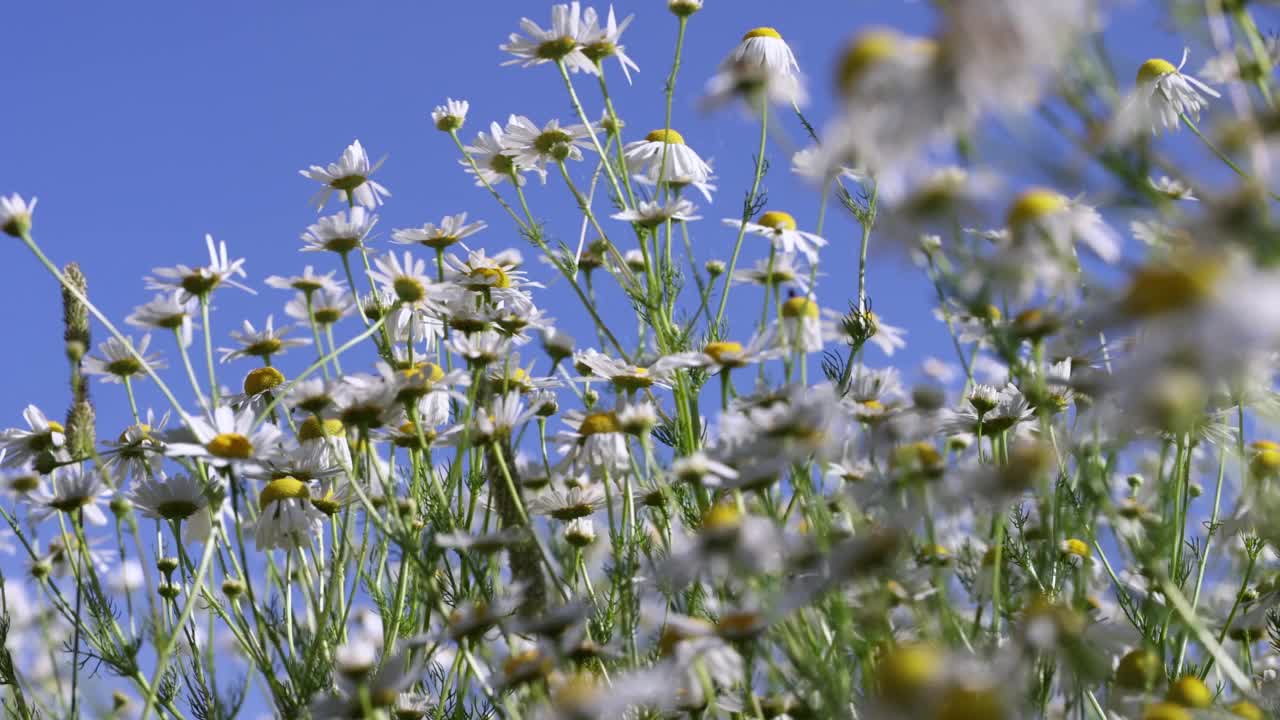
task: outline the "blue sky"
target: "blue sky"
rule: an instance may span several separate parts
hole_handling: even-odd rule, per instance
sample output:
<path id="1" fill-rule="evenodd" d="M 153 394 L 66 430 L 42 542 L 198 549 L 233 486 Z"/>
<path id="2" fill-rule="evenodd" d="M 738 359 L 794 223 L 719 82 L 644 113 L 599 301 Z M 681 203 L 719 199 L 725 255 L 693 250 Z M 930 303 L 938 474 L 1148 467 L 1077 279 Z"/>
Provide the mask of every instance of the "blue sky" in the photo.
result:
<path id="1" fill-rule="evenodd" d="M 0 192 L 39 196 L 34 235 L 56 262 L 79 261 L 89 277 L 91 298 L 117 321 L 151 296 L 141 281 L 153 266 L 204 262 L 204 232 L 227 241 L 234 256 L 244 257 L 257 298 L 229 289 L 218 295 L 214 325 L 220 345 L 245 316 L 258 323 L 270 312 L 281 322 L 288 294 L 262 286 L 265 276 L 299 271 L 308 262 L 323 270 L 337 268 L 332 255 L 300 254 L 299 233 L 318 216 L 306 202 L 316 188 L 296 171 L 311 164 L 331 162 L 354 137 L 386 162 L 377 177 L 394 194 L 383 211 L 375 248 L 389 248 L 389 231 L 464 211 L 491 224 L 475 243 L 491 251 L 520 246 L 535 276 L 551 286 L 539 300 L 582 345 L 590 342 L 590 324 L 567 288 L 538 262 L 491 199 L 458 168 L 453 143 L 432 127 L 427 114 L 447 96 L 469 99 L 473 107 L 463 138 L 514 111 L 541 123 L 553 118 L 575 122 L 555 69 L 502 67 L 499 46 L 524 14 L 546 25 L 551 3 L 506 0 L 485 2 L 273 3 L 20 3 L 6 9 L 4 111 Z M 757 124 L 733 109 L 706 116 L 695 107 L 704 83 L 746 29 L 775 25 L 790 42 L 810 83 L 814 121 L 830 117 L 830 68 L 841 44 L 860 27 L 884 23 L 910 32 L 927 32 L 932 22 L 926 3 L 836 0 L 708 0 L 706 9 L 692 19 L 675 104 L 675 127 L 718 169 L 720 190 L 713 205 L 698 203 L 706 220 L 692 227 L 699 260 L 727 256 L 734 234 L 718 220 L 735 216 L 748 183 Z M 19 423 L 21 407 L 33 401 L 58 418 L 67 404 L 58 288 L 17 242 L 0 243 L 0 299 L 9 351 L 0 354 L 0 427 Z M 630 89 L 612 64 L 608 80 L 632 139 L 662 124 L 662 88 L 670 63 L 676 24 L 660 1 L 616 3 L 619 14 L 639 14 L 623 40 L 641 69 Z M 870 293 L 882 318 L 910 330 L 905 369 L 929 354 L 953 361 L 945 329 L 930 316 L 932 291 L 916 270 L 879 256 L 869 274 Z M 1115 14 L 1107 42 L 1124 77 L 1148 56 L 1179 57 L 1183 41 L 1152 22 L 1149 5 L 1137 3 Z M 857 226 L 835 209 L 828 220 L 821 300 L 840 310 L 855 292 Z M 808 230 L 816 220 L 818 196 L 790 175 L 783 137 L 800 143 L 802 129 L 787 115 L 770 149 L 769 207 L 791 211 Z M 530 191 L 530 202 L 553 236 L 576 244 L 575 208 L 556 178 Z M 95 383 L 102 437 L 116 436 L 128 412 L 119 387 Z M 743 291 L 745 307 L 735 327 L 746 333 L 758 312 L 759 299 Z M 579 90 L 594 118 L 601 108 L 592 79 L 578 76 Z M 624 307 L 612 305 L 618 329 L 630 335 L 635 322 Z M 224 383 L 236 385 L 250 363 L 223 368 Z M 283 358 L 286 369 L 298 369 L 312 356 L 305 350 Z M 1004 168 L 1000 147 L 979 146 L 980 153 Z M 743 265 L 762 254 L 763 243 L 749 239 Z M 161 337 L 154 344 L 176 366 L 171 338 Z M 1034 136 L 1033 125 L 1000 136 L 1018 141 Z M 1037 178 L 1032 167 L 1019 166 L 1017 185 Z M 180 373 L 169 370 L 175 387 L 186 387 Z M 1190 66 L 1198 69 L 1205 51 L 1197 50 Z M 871 364 L 888 362 L 872 350 Z"/>

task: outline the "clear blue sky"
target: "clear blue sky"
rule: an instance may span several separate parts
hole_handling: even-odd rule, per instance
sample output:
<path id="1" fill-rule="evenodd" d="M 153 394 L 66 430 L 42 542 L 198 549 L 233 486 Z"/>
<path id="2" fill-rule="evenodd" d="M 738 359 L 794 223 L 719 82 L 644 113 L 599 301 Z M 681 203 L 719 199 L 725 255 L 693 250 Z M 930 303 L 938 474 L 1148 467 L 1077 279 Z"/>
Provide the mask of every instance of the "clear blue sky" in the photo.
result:
<path id="1" fill-rule="evenodd" d="M 375 248 L 389 248 L 389 231 L 465 210 L 491 226 L 474 240 L 491 251 L 520 246 L 538 279 L 552 280 L 489 197 L 458 168 L 453 143 L 432 127 L 427 114 L 447 96 L 471 100 L 465 138 L 514 111 L 542 123 L 549 119 L 574 120 L 555 69 L 499 67 L 505 56 L 498 48 L 525 14 L 547 25 L 550 2 L 261 2 L 181 3 L 152 1 L 125 3 L 17 2 L 6 8 L 3 53 L 6 78 L 1 125 L 0 192 L 39 196 L 34 235 L 57 262 L 79 260 L 89 277 L 91 297 L 115 320 L 149 298 L 141 279 L 153 266 L 204 262 L 204 232 L 227 241 L 234 256 L 244 256 L 257 298 L 229 289 L 218 296 L 217 341 L 245 316 L 257 323 L 272 311 L 281 322 L 288 294 L 261 286 L 264 277 L 299 270 L 307 263 L 335 269 L 332 255 L 300 254 L 298 234 L 318 216 L 306 202 L 316 187 L 296 172 L 309 164 L 330 162 L 356 137 L 376 156 L 389 156 L 377 178 L 394 194 L 383 211 Z M 718 220 L 736 215 L 749 178 L 756 125 L 732 109 L 708 117 L 696 111 L 697 98 L 718 61 L 754 26 L 773 25 L 790 41 L 810 82 L 814 120 L 829 118 L 830 68 L 840 45 L 860 27 L 877 23 L 925 33 L 932 23 L 927 4 L 886 0 L 708 0 L 706 9 L 692 19 L 677 93 L 675 125 L 704 157 L 713 159 L 722 180 L 714 206 L 698 201 L 705 220 L 693 227 L 699 260 L 727 256 L 734 236 Z M 0 243 L 0 302 L 8 351 L 0 353 L 0 428 L 20 423 L 20 408 L 33 401 L 60 418 L 67 402 L 57 287 L 17 242 Z M 615 3 L 619 14 L 639 14 L 623 40 L 641 69 L 630 89 L 612 65 L 610 84 L 633 138 L 662 123 L 661 91 L 670 63 L 676 24 L 660 0 Z M 931 290 L 913 269 L 879 261 L 870 272 L 870 291 L 881 316 L 910 330 L 907 369 L 929 354 L 953 360 L 944 328 L 929 315 Z M 1114 15 L 1107 41 L 1123 76 L 1149 55 L 1178 59 L 1183 41 L 1151 22 L 1149 7 L 1140 2 Z M 857 228 L 847 216 L 832 211 L 823 266 L 823 304 L 841 310 L 853 292 Z M 775 144 L 768 154 L 774 168 L 766 182 L 772 207 L 789 210 L 811 230 L 819 198 L 788 173 L 789 155 Z M 553 235 L 576 243 L 575 208 L 555 178 L 531 191 L 531 203 Z M 561 282 L 539 299 L 582 344 L 590 341 L 590 325 Z M 116 436 L 127 412 L 119 386 L 95 385 L 103 436 Z M 579 76 L 579 90 L 594 117 L 600 109 L 592 79 Z M 794 143 L 802 140 L 800 125 L 787 116 L 782 125 Z M 979 147 L 979 153 L 1005 168 L 999 147 Z M 243 360 L 223 378 L 234 385 L 250 365 Z M 176 364 L 171 338 L 162 337 L 155 346 Z M 285 368 L 298 369 L 310 352 L 285 357 Z M 1016 166 L 1021 182 L 1035 177 L 1033 168 Z M 629 315 L 615 314 L 628 334 L 634 325 Z M 1194 49 L 1192 69 L 1204 61 L 1204 49 Z M 748 243 L 747 264 L 764 245 Z"/>

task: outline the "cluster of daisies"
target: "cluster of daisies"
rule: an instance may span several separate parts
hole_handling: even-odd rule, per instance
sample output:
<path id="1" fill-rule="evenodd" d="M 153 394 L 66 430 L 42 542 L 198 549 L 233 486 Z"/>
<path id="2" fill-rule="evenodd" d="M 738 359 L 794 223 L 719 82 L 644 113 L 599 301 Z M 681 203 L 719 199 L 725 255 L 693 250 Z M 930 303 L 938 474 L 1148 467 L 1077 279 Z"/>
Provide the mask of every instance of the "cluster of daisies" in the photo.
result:
<path id="1" fill-rule="evenodd" d="M 816 126 L 804 115 L 809 81 L 777 28 L 750 28 L 704 83 L 703 108 L 744 107 L 760 138 L 750 177 L 722 178 L 670 121 L 682 43 L 698 30 L 703 0 L 668 0 L 677 45 L 663 128 L 628 130 L 607 79 L 640 71 L 621 39 L 633 20 L 575 2 L 553 6 L 549 28 L 527 18 L 500 48 L 514 65 L 555 67 L 573 114 L 540 122 L 515 113 L 464 141 L 470 104 L 450 98 L 430 115 L 491 212 L 525 241 L 520 249 L 487 247 L 487 224 L 462 213 L 380 235 L 377 224 L 392 196 L 360 141 L 300 174 L 320 187 L 299 245 L 314 260 L 297 275 L 266 277 L 263 298 L 278 311 L 224 325 L 213 304 L 224 292 L 258 292 L 244 261 L 207 236 L 208 261 L 155 268 L 145 282 L 154 295 L 117 326 L 97 310 L 79 267 L 53 265 L 34 238 L 35 199 L 0 197 L 0 229 L 26 247 L 61 287 L 72 394 L 63 421 L 31 404 L 0 437 L 3 540 L 24 569 L 0 579 L 0 702 L 10 716 L 380 718 L 832 718 L 1176 720 L 1273 717 L 1280 709 L 1280 430 L 1280 246 L 1267 170 L 1279 158 L 1273 70 L 1280 53 L 1244 3 L 1175 2 L 1177 19 L 1213 43 L 1200 79 L 1157 57 L 1119 81 L 1104 46 L 1105 8 L 1090 0 L 952 0 L 937 4 L 933 36 L 863 27 L 836 58 L 833 117 Z M 924 279 L 946 354 L 900 365 L 907 334 L 871 309 L 905 265 Z M 525 189 L 533 176 L 582 214 L 577 247 L 557 243 Z M 766 167 L 779 153 L 820 211 L 804 219 L 767 202 Z M 1233 182 L 1200 183 L 1164 149 L 1191 142 Z M 727 183 L 747 190 L 739 215 L 699 224 Z M 1019 150 L 1000 170 L 975 158 L 992 131 Z M 94 403 L 126 404 L 132 422 L 106 429 Z M 832 270 L 831 244 L 857 248 L 854 267 Z M 144 384 L 168 404 L 148 409 L 135 391 Z M 554 284 L 570 301 L 545 311 Z M 846 228 L 827 234 L 829 210 Z M 581 348 L 563 327 L 594 339 Z"/>

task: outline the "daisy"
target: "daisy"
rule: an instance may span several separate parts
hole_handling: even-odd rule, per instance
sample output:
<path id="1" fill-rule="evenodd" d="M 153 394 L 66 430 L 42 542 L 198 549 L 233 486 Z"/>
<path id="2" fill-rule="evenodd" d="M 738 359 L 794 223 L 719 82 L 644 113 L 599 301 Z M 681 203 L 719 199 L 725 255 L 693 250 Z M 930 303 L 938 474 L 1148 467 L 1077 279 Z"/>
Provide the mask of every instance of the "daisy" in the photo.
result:
<path id="1" fill-rule="evenodd" d="M 515 161 L 515 165 L 537 171 L 545 182 L 547 163 L 559 163 L 568 160 L 582 161 L 583 157 L 581 148 L 590 145 L 587 141 L 590 135 L 587 127 L 582 125 L 561 126 L 558 120 L 552 119 L 541 129 L 524 115 L 514 115 L 509 118 L 504 134 L 503 143 L 507 154 Z"/>
<path id="2" fill-rule="evenodd" d="M 631 70 L 638 72 L 639 68 L 627 54 L 625 48 L 620 42 L 621 35 L 627 28 L 635 16 L 629 14 L 620 24 L 616 20 L 614 11 L 611 4 L 605 23 L 599 24 L 597 11 L 592 7 L 588 7 L 583 13 L 579 36 L 583 54 L 599 68 L 607 57 L 616 57 L 629 85 L 632 81 Z"/>
<path id="3" fill-rule="evenodd" d="M 647 228 L 653 228 L 664 224 L 669 221 L 677 223 L 703 219 L 694 214 L 697 210 L 695 205 L 686 199 L 675 196 L 664 201 L 639 201 L 635 208 L 627 209 L 612 215 L 613 219 L 634 223 Z"/>
<path id="4" fill-rule="evenodd" d="M 454 333 L 445 344 L 447 350 L 456 354 L 467 360 L 469 364 L 480 366 L 488 365 L 500 359 L 509 352 L 512 341 L 510 337 L 493 330 L 486 330 L 481 332 L 465 333 Z"/>
<path id="5" fill-rule="evenodd" d="M 159 472 L 162 464 L 166 445 L 161 438 L 169 417 L 167 412 L 157 421 L 152 410 L 148 408 L 144 422 L 132 425 L 125 429 L 114 442 L 108 440 L 104 444 L 114 451 L 105 459 L 106 466 L 121 477 L 144 478 Z"/>
<path id="6" fill-rule="evenodd" d="M 166 367 L 164 361 L 156 354 L 146 355 L 150 340 L 150 334 L 145 334 L 135 346 L 132 340 L 122 341 L 114 337 L 110 338 L 98 346 L 98 351 L 103 357 L 91 355 L 83 359 L 83 371 L 90 375 L 100 375 L 103 382 L 120 383 L 146 374 L 145 368 L 149 367 L 154 370 Z"/>
<path id="7" fill-rule="evenodd" d="M 244 319 L 242 331 L 231 331 L 231 336 L 241 346 L 237 348 L 219 348 L 221 362 L 225 363 L 238 358 L 251 357 L 263 358 L 268 364 L 273 355 L 284 354 L 289 348 L 305 346 L 311 343 L 311 339 L 286 337 L 293 329 L 295 325 L 287 325 L 275 329 L 273 316 L 269 314 L 262 330 L 257 330 L 250 321 Z"/>
<path id="8" fill-rule="evenodd" d="M 826 182 L 836 177 L 844 178 L 860 183 L 866 181 L 869 177 L 864 168 L 854 168 L 842 166 L 832 167 L 827 157 L 828 153 L 821 145 L 813 145 L 793 153 L 791 160 L 791 170 L 794 174 L 816 183 Z"/>
<path id="9" fill-rule="evenodd" d="M 776 322 L 775 328 L 784 346 L 794 352 L 812 353 L 821 351 L 828 342 L 839 340 L 845 337 L 841 329 L 842 316 L 829 309 L 821 308 L 815 300 L 805 296 L 797 295 L 783 302 L 779 318 Z"/>
<path id="10" fill-rule="evenodd" d="M 194 323 L 193 316 L 195 311 L 194 302 L 191 298 L 184 299 L 182 290 L 171 293 L 156 295 L 150 302 L 135 307 L 132 314 L 126 318 L 126 322 L 131 325 L 169 330 L 176 334 L 182 347 L 189 347 L 192 341 Z"/>
<path id="11" fill-rule="evenodd" d="M 798 77 L 788 72 L 780 71 L 766 65 L 755 64 L 745 60 L 740 60 L 724 67 L 707 82 L 703 103 L 708 109 L 715 109 L 737 98 L 745 99 L 754 109 L 762 101 L 783 106 L 798 106 L 807 103 L 807 96 Z"/>
<path id="12" fill-rule="evenodd" d="M 458 161 L 467 173 L 476 176 L 475 186 L 494 186 L 507 179 L 518 185 L 523 185 L 525 181 L 522 173 L 529 169 L 517 165 L 512 157 L 506 153 L 505 132 L 497 122 L 492 122 L 488 133 L 480 130 L 473 145 L 463 148 L 467 157 Z"/>
<path id="13" fill-rule="evenodd" d="M 409 228 L 393 230 L 392 241 L 399 244 L 419 244 L 439 251 L 449 247 L 463 239 L 479 232 L 487 227 L 487 223 L 480 221 L 467 224 L 467 213 L 464 212 L 456 215 L 446 216 L 438 224 L 428 223 L 419 228 Z"/>
<path id="14" fill-rule="evenodd" d="M 981 222 L 985 217 L 984 211 L 991 195 L 1000 185 L 999 180 L 993 173 L 980 170 L 972 171 L 956 166 L 934 168 L 921 166 L 901 173 L 890 181 L 882 181 L 880 191 L 885 209 L 884 218 L 888 231 L 902 242 L 914 246 L 918 244 L 922 235 L 952 234 L 956 226 L 966 227 Z"/>
<path id="15" fill-rule="evenodd" d="M 444 132 L 453 132 L 461 128 L 465 122 L 466 117 L 469 110 L 469 103 L 465 100 L 455 100 L 447 97 L 445 104 L 436 106 L 431 113 L 431 119 L 436 128 Z"/>
<path id="16" fill-rule="evenodd" d="M 815 234 L 797 230 L 797 224 L 793 216 L 783 211 L 772 210 L 763 213 L 757 222 L 746 222 L 736 219 L 723 219 L 724 224 L 768 239 L 776 250 L 785 254 L 800 252 L 813 264 L 818 263 L 818 249 L 826 246 L 827 241 Z"/>
<path id="17" fill-rule="evenodd" d="M 211 263 L 207 266 L 192 268 L 182 264 L 172 267 L 153 268 L 154 276 L 146 277 L 146 288 L 151 289 L 176 291 L 178 301 L 185 301 L 195 298 L 206 298 L 215 289 L 224 284 L 253 293 L 252 289 L 234 280 L 235 277 L 248 277 L 243 269 L 244 259 L 229 260 L 225 240 L 216 245 L 212 236 L 207 233 L 205 237 Z"/>
<path id="18" fill-rule="evenodd" d="M 197 457 L 216 467 L 252 467 L 262 459 L 270 456 L 277 448 L 281 433 L 275 425 L 264 423 L 254 429 L 255 414 L 252 408 L 245 408 L 237 412 L 227 406 L 220 406 L 215 409 L 210 417 L 192 417 L 190 426 L 195 442 L 171 442 L 168 447 L 168 455 L 175 457 Z"/>
<path id="19" fill-rule="evenodd" d="M 730 370 L 764 362 L 778 356 L 782 350 L 775 332 L 770 327 L 752 337 L 745 346 L 739 342 L 727 340 L 719 340 L 706 343 L 700 352 L 682 353 L 680 357 L 689 359 L 691 366 L 706 368 L 714 374 L 727 369 Z"/>
<path id="20" fill-rule="evenodd" d="M 405 251 L 402 262 L 395 252 L 390 252 L 376 259 L 374 263 L 376 270 L 370 272 L 369 277 L 383 292 L 392 293 L 401 301 L 413 305 L 422 305 L 433 291 L 433 280 L 427 275 L 427 265 L 424 259 L 414 259 L 410 252 Z M 439 289 L 435 287 L 434 291 L 438 293 Z"/>
<path id="21" fill-rule="evenodd" d="M 762 67 L 774 72 L 794 76 L 799 74 L 799 65 L 793 52 L 777 30 L 771 27 L 758 27 L 747 32 L 739 43 L 720 66 L 721 71 L 742 64 Z"/>
<path id="22" fill-rule="evenodd" d="M 518 251 L 505 251 L 489 258 L 484 249 L 471 250 L 464 245 L 463 248 L 467 250 L 467 259 L 463 260 L 453 254 L 445 255 L 445 261 L 447 268 L 446 280 L 458 286 L 474 292 L 495 291 L 508 291 L 531 287 L 543 287 L 541 284 L 527 280 L 527 272 L 519 269 L 522 263 L 522 259 Z M 508 296 L 512 293 L 500 292 L 493 296 L 497 300 Z"/>
<path id="23" fill-rule="evenodd" d="M 23 417 L 29 429 L 12 428 L 0 431 L 0 450 L 3 454 L 0 458 L 0 462 L 8 466 L 19 466 L 28 461 L 37 461 L 44 456 L 51 456 L 55 462 L 70 459 L 65 448 L 65 438 L 63 425 L 56 421 L 50 420 L 36 405 L 28 405 L 23 412 Z"/>
<path id="24" fill-rule="evenodd" d="M 807 295 L 813 290 L 809 280 L 809 272 L 800 269 L 794 254 L 780 253 L 772 261 L 765 259 L 758 260 L 753 267 L 735 271 L 733 275 L 733 283 L 748 283 L 770 288 L 779 288 L 790 283 L 800 294 Z"/>
<path id="25" fill-rule="evenodd" d="M 309 296 L 314 293 L 321 291 L 337 293 L 342 291 L 344 284 L 341 280 L 335 279 L 336 271 L 331 271 L 322 275 L 317 275 L 311 265 L 307 265 L 301 275 L 287 276 L 280 276 L 274 275 L 266 278 L 265 282 L 269 287 L 286 290 L 292 289 Z"/>
<path id="26" fill-rule="evenodd" d="M 1034 188 L 1021 193 L 1009 208 L 1007 215 L 1007 224 L 1013 243 L 1024 243 L 1042 239 L 1059 255 L 1072 256 L 1076 242 L 1081 243 L 1099 258 L 1109 263 L 1115 263 L 1121 256 L 1120 238 L 1106 223 L 1094 208 L 1048 189 Z"/>
<path id="27" fill-rule="evenodd" d="M 1143 63 L 1138 70 L 1135 89 L 1122 108 L 1117 118 L 1117 130 L 1125 137 L 1149 127 L 1153 135 L 1163 129 L 1176 131 L 1185 115 L 1198 122 L 1200 110 L 1208 104 L 1207 96 L 1215 99 L 1221 97 L 1218 92 L 1194 77 L 1181 72 L 1189 57 L 1189 49 L 1185 49 L 1181 61 L 1176 67 L 1164 59 L 1152 58 Z"/>
<path id="28" fill-rule="evenodd" d="M 326 251 L 344 254 L 363 246 L 366 238 L 378 221 L 378 216 L 368 212 L 363 206 L 357 206 L 344 211 L 322 218 L 315 224 L 310 225 L 301 237 L 304 244 L 303 251 Z"/>
<path id="29" fill-rule="evenodd" d="M 682 136 L 673 129 L 659 129 L 651 132 L 642 140 L 629 143 L 624 146 L 624 158 L 628 171 L 643 182 L 653 185 L 669 185 L 678 190 L 691 184 L 702 193 L 707 201 L 711 202 L 711 193 L 716 187 L 709 182 L 713 179 L 711 167 L 694 151 L 686 145 Z"/>
<path id="30" fill-rule="evenodd" d="M 580 518 L 590 517 L 607 506 L 606 496 L 602 483 L 591 483 L 584 485 L 571 485 L 563 489 L 550 488 L 534 496 L 527 501 L 527 511 L 532 515 L 544 515 L 563 522 L 567 522 Z"/>
<path id="31" fill-rule="evenodd" d="M 967 433 L 973 435 L 981 435 L 989 438 L 1013 429 L 1033 416 L 1034 410 L 1021 391 L 1010 382 L 993 395 L 994 388 L 982 387 L 969 394 L 966 405 L 952 412 L 940 425 L 940 431 L 945 434 Z"/>
<path id="32" fill-rule="evenodd" d="M 12 470 L 0 472 L 0 492 L 16 500 L 20 500 L 25 496 L 39 488 L 43 480 L 42 475 L 29 463 L 25 463 Z"/>
<path id="33" fill-rule="evenodd" d="M 680 17 L 687 17 L 695 13 L 701 9 L 703 5 L 703 0 L 667 0 L 668 9 L 674 14 Z"/>
<path id="34" fill-rule="evenodd" d="M 1224 85 L 1234 81 L 1251 81 L 1261 73 L 1262 69 L 1251 54 L 1242 49 L 1232 48 L 1208 60 L 1197 73 L 1211 83 Z M 1280 64 L 1280 39 L 1273 35 L 1262 37 L 1262 44 L 1269 66 L 1273 68 Z"/>
<path id="35" fill-rule="evenodd" d="M 557 4 L 552 7 L 552 26 L 545 30 L 528 18 L 522 18 L 520 22 L 521 29 L 529 37 L 516 33 L 510 33 L 508 43 L 498 46 L 515 57 L 501 64 L 526 67 L 553 62 L 564 65 L 570 72 L 597 73 L 597 66 L 584 54 L 581 42 L 585 29 L 581 16 L 580 3 L 576 0 L 570 4 Z"/>
<path id="36" fill-rule="evenodd" d="M 701 450 L 690 455 L 677 458 L 672 462 L 671 470 L 673 478 L 679 481 L 704 487 L 717 488 L 723 486 L 726 481 L 732 481 L 737 479 L 739 475 L 738 471 L 729 466 L 714 459 Z"/>
<path id="37" fill-rule="evenodd" d="M 509 437 L 515 428 L 525 424 L 535 417 L 538 407 L 527 407 L 519 392 L 510 392 L 493 398 L 487 407 L 478 407 L 472 421 L 472 433 L 474 438 L 487 441 Z"/>
<path id="38" fill-rule="evenodd" d="M 312 505 L 309 486 L 301 481 L 291 477 L 282 477 L 269 482 L 260 494 L 259 501 L 261 513 L 253 529 L 255 544 L 259 550 L 265 551 L 277 548 L 286 550 L 309 547 L 312 537 L 321 531 L 324 515 Z"/>
<path id="39" fill-rule="evenodd" d="M 331 193 L 336 190 L 345 194 L 348 204 L 371 208 L 381 205 L 384 197 L 390 197 L 389 190 L 369 178 L 382 164 L 382 159 L 375 164 L 371 164 L 368 156 L 358 139 L 344 150 L 340 160 L 325 167 L 313 165 L 299 173 L 303 176 L 320 183 L 324 186 L 311 200 L 318 210 L 323 208 Z"/>
<path id="40" fill-rule="evenodd" d="M 559 445 L 558 451 L 572 468 L 582 467 L 617 472 L 625 469 L 629 461 L 627 436 L 620 421 L 620 413 L 613 411 L 598 411 L 587 413 L 574 410 L 566 413 L 561 419 L 569 427 L 554 438 Z"/>
<path id="41" fill-rule="evenodd" d="M 9 196 L 0 195 L 0 230 L 14 237 L 23 238 L 30 230 L 32 219 L 32 214 L 39 199 L 33 197 L 29 203 L 15 192 Z"/>
<path id="42" fill-rule="evenodd" d="M 336 386 L 333 395 L 336 415 L 345 426 L 353 428 L 374 429 L 389 424 L 398 424 L 401 408 L 396 399 L 395 388 L 377 377 L 365 375 L 353 375 L 346 378 Z"/>
<path id="43" fill-rule="evenodd" d="M 329 291 L 323 290 L 308 298 L 305 294 L 300 294 L 286 304 L 285 309 L 286 315 L 299 321 L 314 322 L 321 327 L 331 326 L 351 314 L 355 309 L 355 301 L 350 294 L 344 290 Z"/>
<path id="44" fill-rule="evenodd" d="M 871 335 L 866 339 L 876 346 L 888 356 L 892 356 L 896 350 L 906 347 L 905 336 L 908 332 L 903 328 L 885 323 L 874 312 L 867 310 L 863 314 L 871 330 Z"/>
<path id="45" fill-rule="evenodd" d="M 181 474 L 167 477 L 162 474 L 144 479 L 135 484 L 128 496 L 134 507 L 142 516 L 163 521 L 184 522 L 183 540 L 188 543 L 207 541 L 212 531 L 214 516 L 210 509 L 208 499 L 198 479 L 191 475 Z"/>
<path id="46" fill-rule="evenodd" d="M 583 381 L 603 379 L 608 381 L 618 389 L 627 393 L 631 393 L 653 387 L 660 387 L 670 389 L 679 362 L 665 363 L 658 361 L 649 366 L 635 365 L 619 359 L 612 358 L 593 349 L 589 349 L 574 354 L 573 358 L 574 366 L 585 375 L 576 380 Z"/>
<path id="47" fill-rule="evenodd" d="M 86 471 L 82 465 L 74 464 L 57 468 L 50 476 L 48 484 L 43 484 L 24 496 L 24 500 L 30 504 L 30 518 L 33 524 L 44 520 L 56 512 L 69 513 L 81 511 L 83 519 L 93 525 L 101 526 L 107 524 L 107 517 L 99 506 L 106 501 L 112 490 L 101 474 L 94 470 Z"/>

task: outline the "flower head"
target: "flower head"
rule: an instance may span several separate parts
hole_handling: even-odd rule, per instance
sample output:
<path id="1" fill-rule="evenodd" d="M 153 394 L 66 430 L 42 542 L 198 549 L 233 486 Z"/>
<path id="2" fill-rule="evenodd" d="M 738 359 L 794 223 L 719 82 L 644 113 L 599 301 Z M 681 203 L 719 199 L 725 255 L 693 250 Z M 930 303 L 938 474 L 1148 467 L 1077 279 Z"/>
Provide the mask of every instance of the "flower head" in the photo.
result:
<path id="1" fill-rule="evenodd" d="M 381 166 L 382 160 L 372 164 L 360 141 L 356 140 L 344 150 L 338 162 L 332 163 L 325 167 L 314 165 L 299 171 L 301 175 L 320 183 L 324 186 L 311 200 L 318 210 L 322 209 L 331 193 L 336 190 L 345 194 L 349 204 L 372 208 L 381 205 L 384 197 L 389 197 L 390 193 L 386 188 L 371 179 L 371 175 Z"/>
<path id="2" fill-rule="evenodd" d="M 14 237 L 23 237 L 29 232 L 32 220 L 32 215 L 38 199 L 33 197 L 29 203 L 15 192 L 9 196 L 0 195 L 0 230 Z"/>

